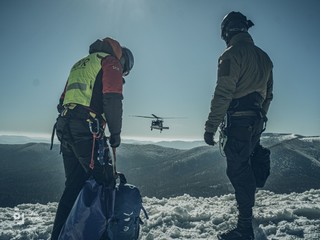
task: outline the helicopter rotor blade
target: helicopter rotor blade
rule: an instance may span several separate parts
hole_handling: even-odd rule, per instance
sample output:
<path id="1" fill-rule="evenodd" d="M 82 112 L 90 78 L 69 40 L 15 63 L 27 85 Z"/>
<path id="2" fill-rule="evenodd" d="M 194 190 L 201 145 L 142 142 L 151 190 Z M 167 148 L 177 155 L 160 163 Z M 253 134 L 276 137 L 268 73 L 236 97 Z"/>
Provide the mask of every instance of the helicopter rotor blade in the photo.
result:
<path id="1" fill-rule="evenodd" d="M 148 116 L 134 115 L 132 115 L 132 117 L 136 117 L 145 118 L 153 119 L 155 117 Z"/>
<path id="2" fill-rule="evenodd" d="M 186 119 L 186 117 L 164 117 L 161 119 Z"/>
<path id="3" fill-rule="evenodd" d="M 143 118 L 156 119 L 160 120 L 167 119 L 186 119 L 186 117 L 161 117 L 154 115 L 156 114 L 151 114 L 152 116 L 136 115 L 131 115 L 131 117 L 138 117 Z"/>
<path id="4" fill-rule="evenodd" d="M 165 119 L 183 119 L 186 117 L 161 117 L 154 115 L 156 114 L 151 114 L 154 118 L 162 120 Z"/>
<path id="5" fill-rule="evenodd" d="M 162 118 L 155 115 L 156 114 L 151 114 L 154 118 L 158 119 L 162 119 Z"/>

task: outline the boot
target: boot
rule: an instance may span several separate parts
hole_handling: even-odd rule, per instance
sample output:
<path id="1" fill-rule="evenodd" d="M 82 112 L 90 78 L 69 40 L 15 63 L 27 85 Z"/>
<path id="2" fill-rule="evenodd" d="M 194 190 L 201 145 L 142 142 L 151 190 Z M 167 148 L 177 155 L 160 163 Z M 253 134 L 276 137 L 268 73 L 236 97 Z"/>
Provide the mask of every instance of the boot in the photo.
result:
<path id="1" fill-rule="evenodd" d="M 245 218 L 239 217 L 237 225 L 237 227 L 226 232 L 218 235 L 218 239 L 221 240 L 254 240 L 254 234 L 252 226 L 252 218 Z"/>

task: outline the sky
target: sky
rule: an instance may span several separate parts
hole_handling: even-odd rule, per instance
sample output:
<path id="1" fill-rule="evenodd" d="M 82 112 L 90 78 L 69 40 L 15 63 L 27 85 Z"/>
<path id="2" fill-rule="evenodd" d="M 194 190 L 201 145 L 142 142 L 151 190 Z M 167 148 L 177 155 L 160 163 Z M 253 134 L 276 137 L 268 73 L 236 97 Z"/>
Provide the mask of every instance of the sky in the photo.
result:
<path id="1" fill-rule="evenodd" d="M 124 107 L 122 138 L 193 139 L 202 139 L 204 131 L 204 124 L 207 119 L 216 81 L 218 59 L 226 47 L 220 36 L 220 26 L 222 18 L 231 11 L 240 11 L 256 24 L 249 31 L 257 45 L 268 53 L 274 64 L 274 99 L 270 107 L 267 132 L 300 134 L 307 136 L 320 135 L 320 88 L 319 73 L 320 33 L 319 29 L 320 17 L 318 13 L 320 5 L 319 0 L 272 0 L 268 1 L 246 0 L 239 1 L 222 0 L 43 0 L 1 0 L 0 5 L 0 37 L 1 62 L 0 80 L 2 84 L 0 91 L 0 134 L 33 135 L 50 135 L 57 115 L 56 106 L 72 65 L 81 58 L 87 55 L 89 46 L 94 41 L 108 36 L 117 40 L 133 52 L 135 60 L 134 68 L 126 80 L 123 103 Z M 154 130 L 150 132 L 150 120 L 132 117 L 132 115 L 150 115 L 155 114 L 161 117 L 177 117 L 181 119 L 166 119 L 163 124 L 171 129 L 161 132 Z"/>
<path id="2" fill-rule="evenodd" d="M 236 224 L 238 211 L 236 207 L 235 198 L 233 194 L 224 195 L 219 197 L 203 198 L 192 197 L 187 194 L 181 196 L 161 199 L 144 197 L 143 204 L 149 216 L 148 221 L 141 213 L 141 217 L 144 223 L 141 227 L 140 236 L 140 240 L 167 239 L 165 240 L 178 239 L 216 239 L 216 235 L 232 228 Z M 258 240 L 277 239 L 281 240 L 304 239 L 319 239 L 320 233 L 320 219 L 319 198 L 320 190 L 310 190 L 303 193 L 277 194 L 267 191 L 262 190 L 257 193 L 254 214 L 255 238 Z M 13 208 L 0 208 L 0 224 L 1 228 L 0 235 L 3 239 L 13 239 L 17 240 L 36 239 L 49 239 L 56 209 L 58 204 L 54 202 L 46 205 L 40 204 L 20 204 Z"/>

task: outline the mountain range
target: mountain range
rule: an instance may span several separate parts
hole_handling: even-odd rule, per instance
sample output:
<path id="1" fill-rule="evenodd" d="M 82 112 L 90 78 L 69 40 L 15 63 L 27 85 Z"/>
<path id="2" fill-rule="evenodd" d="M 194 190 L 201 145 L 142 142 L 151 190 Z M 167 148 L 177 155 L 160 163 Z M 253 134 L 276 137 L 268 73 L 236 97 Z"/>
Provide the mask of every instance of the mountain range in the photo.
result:
<path id="1" fill-rule="evenodd" d="M 178 149 L 173 147 L 165 147 L 153 144 L 122 144 L 117 150 L 117 170 L 124 173 L 129 183 L 137 185 L 143 196 L 154 197 L 173 197 L 186 194 L 197 197 L 206 197 L 217 196 L 233 192 L 233 189 L 226 175 L 226 160 L 221 155 L 218 147 L 200 146 L 186 149 L 182 147 Z M 2 170 L 0 176 L 0 207 L 14 206 L 21 203 L 44 203 L 58 201 L 64 188 L 64 173 L 62 157 L 58 143 L 54 145 L 53 150 L 49 150 L 49 143 L 30 143 L 23 144 L 0 144 L 0 162 Z M 261 141 L 263 146 L 268 147 L 271 151 L 271 174 L 264 189 L 278 193 L 301 192 L 311 189 L 320 189 L 320 136 L 308 137 L 292 134 L 279 134 L 269 133 L 262 136 Z M 178 142 L 181 147 L 182 142 Z"/>

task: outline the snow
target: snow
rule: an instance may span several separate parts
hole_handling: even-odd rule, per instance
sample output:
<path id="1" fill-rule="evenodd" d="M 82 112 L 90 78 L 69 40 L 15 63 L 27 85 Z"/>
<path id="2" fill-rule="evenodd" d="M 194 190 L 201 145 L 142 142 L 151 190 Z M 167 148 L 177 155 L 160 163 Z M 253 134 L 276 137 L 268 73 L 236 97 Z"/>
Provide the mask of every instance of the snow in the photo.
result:
<path id="1" fill-rule="evenodd" d="M 313 137 L 305 137 L 301 138 L 301 140 L 307 142 L 320 141 L 320 136 L 315 136 Z"/>
<path id="2" fill-rule="evenodd" d="M 279 141 L 284 141 L 294 139 L 298 137 L 296 134 L 290 134 L 284 133 L 286 134 L 265 134 L 261 136 L 261 140 L 268 139 L 272 137 L 276 137 L 278 140 Z"/>
<path id="3" fill-rule="evenodd" d="M 234 195 L 230 194 L 218 197 L 204 198 L 196 198 L 185 194 L 174 198 L 164 198 L 160 199 L 143 197 L 144 205 L 149 215 L 149 221 L 142 217 L 144 222 L 141 229 L 140 240 L 151 240 L 190 239 L 194 240 L 199 239 L 216 239 L 216 235 L 234 226 L 237 216 L 237 210 Z M 280 240 L 303 239 L 320 239 L 320 190 L 310 190 L 303 193 L 277 194 L 269 191 L 259 190 L 256 196 L 256 205 L 254 208 L 254 222 L 256 239 L 260 240 L 267 239 Z M 14 208 L 0 208 L 0 240 L 14 240 L 49 239 L 56 210 L 57 203 L 48 203 L 47 205 L 37 204 L 24 204 L 18 205 Z"/>

